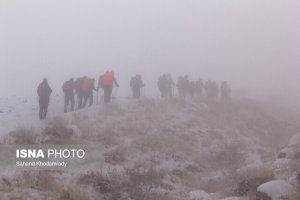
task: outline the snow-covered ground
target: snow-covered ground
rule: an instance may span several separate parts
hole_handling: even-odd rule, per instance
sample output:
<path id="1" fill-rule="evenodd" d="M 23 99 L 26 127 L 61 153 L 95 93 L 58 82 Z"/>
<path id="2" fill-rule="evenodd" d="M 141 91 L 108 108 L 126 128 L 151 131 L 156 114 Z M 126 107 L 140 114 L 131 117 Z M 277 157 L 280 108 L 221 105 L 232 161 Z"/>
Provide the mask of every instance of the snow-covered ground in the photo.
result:
<path id="1" fill-rule="evenodd" d="M 260 193 L 269 193 L 274 190 L 270 186 L 277 187 L 276 183 L 285 184 L 289 191 L 299 186 L 295 182 L 296 169 L 299 165 L 297 159 L 289 160 L 288 164 L 276 160 L 278 154 L 283 148 L 285 152 L 294 151 L 295 144 L 289 139 L 297 132 L 297 120 L 278 108 L 265 104 L 248 100 L 232 101 L 220 101 L 203 99 L 166 99 L 162 100 L 146 99 L 135 101 L 129 99 L 117 100 L 112 104 L 105 106 L 101 104 L 74 113 L 62 114 L 63 105 L 61 97 L 53 97 L 49 109 L 49 119 L 41 123 L 37 118 L 37 100 L 33 98 L 24 98 L 11 97 L 1 99 L 0 109 L 1 135 L 8 141 L 17 141 L 21 134 L 6 134 L 22 126 L 21 132 L 28 127 L 39 128 L 31 130 L 39 137 L 45 137 L 42 130 L 47 127 L 58 125 L 59 128 L 70 127 L 77 133 L 67 140 L 61 135 L 56 136 L 63 142 L 100 145 L 104 147 L 103 155 L 105 159 L 104 165 L 99 169 L 90 168 L 83 171 L 73 172 L 48 172 L 16 172 L 12 175 L 2 175 L 0 186 L 1 199 L 61 199 L 174 199 L 201 200 L 224 199 L 254 199 L 258 188 Z M 279 179 L 285 182 L 266 184 L 265 183 Z M 282 169 L 281 166 L 290 167 L 289 170 Z M 287 158 L 292 153 L 285 153 Z M 279 194 L 271 194 L 277 198 Z"/>
<path id="2" fill-rule="evenodd" d="M 38 97 L 23 97 L 11 96 L 4 98 L 0 98 L 0 135 L 6 134 L 10 131 L 15 129 L 16 127 L 27 126 L 34 126 L 39 123 L 38 116 L 38 112 L 39 108 L 38 103 Z M 48 116 L 51 117 L 55 116 L 61 113 L 63 109 L 63 100 L 60 96 L 56 96 L 51 98 L 51 102 L 49 106 L 49 111 Z"/>

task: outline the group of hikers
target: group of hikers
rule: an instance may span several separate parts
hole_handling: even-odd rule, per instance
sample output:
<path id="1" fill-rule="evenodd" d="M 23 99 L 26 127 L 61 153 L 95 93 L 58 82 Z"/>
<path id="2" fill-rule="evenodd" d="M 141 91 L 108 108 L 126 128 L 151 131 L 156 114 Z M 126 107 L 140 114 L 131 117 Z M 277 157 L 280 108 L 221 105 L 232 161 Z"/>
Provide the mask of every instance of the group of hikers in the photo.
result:
<path id="1" fill-rule="evenodd" d="M 99 89 L 103 89 L 104 93 L 103 98 L 104 103 L 108 103 L 111 101 L 113 88 L 114 86 L 119 87 L 119 85 L 115 77 L 114 72 L 110 71 L 107 71 L 99 77 L 97 84 L 95 86 L 95 79 L 85 76 L 76 79 L 72 78 L 62 84 L 62 89 L 64 96 L 64 112 L 74 111 L 75 107 L 75 93 L 77 97 L 77 108 L 81 109 L 87 106 L 87 102 L 90 107 L 93 105 L 94 96 L 93 95 L 94 91 L 99 91 Z M 192 99 L 196 96 L 202 96 L 205 90 L 207 98 L 218 98 L 220 94 L 223 99 L 229 99 L 230 97 L 231 90 L 227 82 L 223 82 L 219 88 L 216 82 L 208 80 L 204 83 L 201 79 L 197 81 L 190 81 L 187 75 L 183 76 L 179 76 L 176 84 L 179 96 L 183 98 L 190 96 Z M 37 88 L 37 93 L 39 97 L 39 119 L 43 121 L 46 117 L 50 98 L 52 91 L 48 83 L 48 80 L 44 78 Z M 175 96 L 174 95 L 175 84 L 170 74 L 163 74 L 158 79 L 157 85 L 162 98 Z M 138 100 L 141 96 L 141 90 L 145 85 L 140 74 L 138 74 L 130 79 L 130 85 L 132 92 L 132 97 Z"/>
<path id="2" fill-rule="evenodd" d="M 114 85 L 119 88 L 119 85 L 115 79 L 114 72 L 108 71 L 99 77 L 97 86 L 95 86 L 95 79 L 86 76 L 75 79 L 73 78 L 63 83 L 62 88 L 64 95 L 64 113 L 68 112 L 70 106 L 70 112 L 74 111 L 75 107 L 75 92 L 77 96 L 78 109 L 82 109 L 82 108 L 86 107 L 87 103 L 91 106 L 93 105 L 93 98 L 94 100 L 93 91 L 99 91 L 99 89 L 103 89 L 104 93 L 104 102 L 108 104 L 111 100 L 112 91 Z M 46 78 L 44 78 L 42 82 L 38 85 L 37 93 L 39 97 L 39 107 L 40 105 L 39 114 L 39 120 L 43 120 L 46 118 L 50 97 L 52 90 L 50 87 Z"/>
<path id="3" fill-rule="evenodd" d="M 185 98 L 189 95 L 192 99 L 196 96 L 203 96 L 205 91 L 206 96 L 209 98 L 217 98 L 220 96 L 224 99 L 230 99 L 231 89 L 227 82 L 223 81 L 220 87 L 219 87 L 217 83 L 214 81 L 209 80 L 204 83 L 201 78 L 197 81 L 190 81 L 187 75 L 178 77 L 177 84 L 175 85 L 175 84 L 170 74 L 162 74 L 158 79 L 158 87 L 162 98 L 166 97 L 170 97 L 174 96 L 174 91 L 176 85 L 177 88 L 177 89 L 179 97 Z"/>

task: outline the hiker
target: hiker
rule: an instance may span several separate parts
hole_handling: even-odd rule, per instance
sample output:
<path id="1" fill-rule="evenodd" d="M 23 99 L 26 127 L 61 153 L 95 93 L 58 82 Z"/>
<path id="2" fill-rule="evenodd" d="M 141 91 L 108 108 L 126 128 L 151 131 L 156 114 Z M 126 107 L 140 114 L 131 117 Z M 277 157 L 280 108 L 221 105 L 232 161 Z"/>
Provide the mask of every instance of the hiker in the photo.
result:
<path id="1" fill-rule="evenodd" d="M 213 98 L 217 98 L 216 99 L 219 97 L 219 93 L 220 93 L 218 84 L 216 82 L 212 82 Z"/>
<path id="2" fill-rule="evenodd" d="M 172 97 L 173 95 L 173 89 L 175 84 L 170 74 L 168 74 L 166 75 L 167 83 L 167 87 L 166 85 L 167 91 L 166 89 L 167 95 L 167 96 Z"/>
<path id="3" fill-rule="evenodd" d="M 166 95 L 166 84 L 167 80 L 166 79 L 166 75 L 163 75 L 159 77 L 158 81 L 157 85 L 158 83 L 158 87 L 159 89 L 161 94 L 161 98 L 164 98 Z"/>
<path id="4" fill-rule="evenodd" d="M 100 76 L 98 80 L 97 94 L 97 100 L 98 102 L 99 89 L 103 89 L 104 91 L 103 84 L 102 83 L 104 74 L 100 75 Z M 103 96 L 104 98 L 104 93 Z"/>
<path id="5" fill-rule="evenodd" d="M 196 93 L 197 87 L 197 83 L 194 81 L 190 81 L 188 85 L 188 91 L 191 98 L 195 98 L 194 97 Z"/>
<path id="6" fill-rule="evenodd" d="M 75 99 L 74 98 L 74 91 L 75 87 L 74 80 L 72 77 L 71 79 L 67 81 L 63 84 L 62 89 L 64 93 L 64 113 L 66 113 L 68 112 L 68 108 L 70 102 L 71 104 L 71 112 L 75 111 L 74 110 Z"/>
<path id="7" fill-rule="evenodd" d="M 189 90 L 189 86 L 190 84 L 188 78 L 188 76 L 186 75 L 184 76 L 180 76 L 178 77 L 177 86 L 178 92 L 180 97 L 185 98 L 186 98 L 187 94 Z"/>
<path id="8" fill-rule="evenodd" d="M 132 77 L 130 81 L 130 86 L 132 90 L 134 100 L 135 99 L 139 99 L 140 97 L 141 91 L 140 93 L 141 88 L 145 86 L 142 80 L 142 79 L 141 75 L 137 75 L 133 77 Z"/>
<path id="9" fill-rule="evenodd" d="M 52 92 L 52 90 L 48 84 L 48 81 L 45 77 L 42 82 L 43 83 L 40 83 L 37 89 L 37 93 L 39 97 L 39 119 L 42 120 L 46 119 L 47 112 L 50 98 L 50 96 Z"/>
<path id="10" fill-rule="evenodd" d="M 223 81 L 225 82 L 222 82 L 221 87 L 221 95 L 223 99 L 229 99 L 230 97 L 231 90 L 227 82 Z"/>
<path id="11" fill-rule="evenodd" d="M 201 79 L 197 81 L 195 87 L 196 87 L 195 91 L 198 96 L 201 96 L 202 94 L 202 90 L 203 92 L 204 85 L 202 81 L 202 79 Z"/>
<path id="12" fill-rule="evenodd" d="M 208 98 L 218 98 L 219 94 L 219 88 L 216 82 L 210 80 L 206 82 L 205 85 L 205 90 Z"/>
<path id="13" fill-rule="evenodd" d="M 213 83 L 211 80 L 209 80 L 205 82 L 204 87 L 206 94 L 206 95 L 208 98 L 212 98 L 214 96 L 213 93 L 213 86 L 214 88 Z"/>
<path id="14" fill-rule="evenodd" d="M 173 91 L 174 83 L 172 78 L 170 74 L 166 75 L 168 74 L 164 74 L 160 76 L 158 80 L 158 87 L 161 94 L 161 98 L 168 97 L 166 96 L 172 97 L 173 95 Z"/>
<path id="15" fill-rule="evenodd" d="M 89 91 L 89 102 L 90 100 L 89 105 L 90 106 L 94 105 L 93 104 L 94 96 L 93 95 L 93 91 L 99 92 L 98 91 L 95 87 L 95 79 L 93 78 L 91 82 L 90 88 Z"/>
<path id="16" fill-rule="evenodd" d="M 78 109 L 81 109 L 83 106 L 83 95 L 82 86 L 84 78 L 85 77 L 80 77 L 82 78 L 77 78 L 74 83 L 74 87 L 77 95 L 78 107 Z"/>
<path id="17" fill-rule="evenodd" d="M 115 73 L 111 71 L 107 71 L 106 73 L 100 76 L 98 83 L 98 89 L 101 88 L 104 90 L 104 103 L 109 103 L 111 100 L 111 98 L 113 86 L 114 84 L 117 87 L 119 87 L 119 85 L 116 80 L 114 74 Z"/>
<path id="18" fill-rule="evenodd" d="M 93 93 L 94 89 L 96 92 L 97 90 L 95 87 L 95 83 L 94 85 L 95 79 L 90 78 L 85 76 L 83 79 L 81 89 L 82 87 L 83 102 L 82 107 L 85 107 L 87 103 L 88 100 L 89 102 L 89 106 L 92 106 L 93 104 Z"/>

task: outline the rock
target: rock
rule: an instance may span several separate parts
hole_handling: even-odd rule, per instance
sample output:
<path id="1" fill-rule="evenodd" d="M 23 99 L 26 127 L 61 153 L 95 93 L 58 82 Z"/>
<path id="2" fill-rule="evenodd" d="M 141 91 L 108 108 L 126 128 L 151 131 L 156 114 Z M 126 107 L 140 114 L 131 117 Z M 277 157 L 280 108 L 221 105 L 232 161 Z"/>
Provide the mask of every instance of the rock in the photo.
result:
<path id="1" fill-rule="evenodd" d="M 284 152 L 280 152 L 277 157 L 278 158 L 286 158 L 287 154 Z"/>
<path id="2" fill-rule="evenodd" d="M 278 158 L 280 159 L 285 158 L 296 160 L 300 160 L 300 145 L 297 145 L 293 144 L 292 146 L 290 143 L 288 147 L 286 147 L 280 151 L 277 157 Z"/>
<path id="3" fill-rule="evenodd" d="M 261 186 L 258 187 L 256 196 L 256 200 L 281 200 L 287 198 L 289 194 L 291 194 L 293 191 L 294 187 L 285 181 L 281 180 L 274 180 L 261 185 Z"/>
<path id="4" fill-rule="evenodd" d="M 288 147 L 286 147 L 282 149 L 279 153 L 277 157 L 278 158 L 291 158 L 291 156 L 289 155 L 291 155 L 293 151 L 294 150 Z"/>
<path id="5" fill-rule="evenodd" d="M 279 158 L 287 158 L 291 159 L 300 160 L 300 133 L 297 133 L 290 139 L 288 145 L 283 149 L 279 152 L 278 157 Z"/>
<path id="6" fill-rule="evenodd" d="M 244 196 L 250 193 L 255 192 L 258 186 L 264 182 L 264 179 L 260 178 L 252 178 L 254 179 L 245 180 L 241 181 L 238 186 L 236 190 L 235 191 L 236 194 L 240 196 Z"/>

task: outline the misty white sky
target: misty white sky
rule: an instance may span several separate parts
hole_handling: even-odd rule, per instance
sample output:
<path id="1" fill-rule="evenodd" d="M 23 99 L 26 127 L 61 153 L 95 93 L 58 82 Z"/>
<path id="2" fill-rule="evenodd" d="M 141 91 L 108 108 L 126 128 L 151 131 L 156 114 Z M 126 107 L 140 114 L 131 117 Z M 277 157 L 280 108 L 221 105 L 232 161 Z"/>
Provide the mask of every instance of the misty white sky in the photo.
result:
<path id="1" fill-rule="evenodd" d="M 129 78 L 137 73 L 142 74 L 147 85 L 147 90 L 154 94 L 156 90 L 156 83 L 158 75 L 162 73 L 172 72 L 174 79 L 180 74 L 189 74 L 191 79 L 211 79 L 219 81 L 228 80 L 234 88 L 248 87 L 251 92 L 256 91 L 267 96 L 287 94 L 291 95 L 293 90 L 300 94 L 299 84 L 300 60 L 300 0 L 143 0 L 31 0 L 0 0 L 0 85 L 1 97 L 14 94 L 34 96 L 37 85 L 43 77 L 48 77 L 50 83 L 56 93 L 61 92 L 61 84 L 71 77 L 77 77 L 85 75 L 96 77 L 108 69 L 114 70 L 121 85 L 119 91 L 125 95 L 129 95 Z"/>

